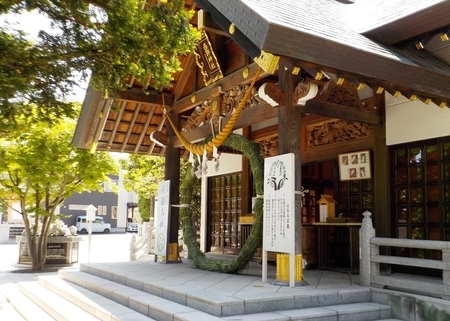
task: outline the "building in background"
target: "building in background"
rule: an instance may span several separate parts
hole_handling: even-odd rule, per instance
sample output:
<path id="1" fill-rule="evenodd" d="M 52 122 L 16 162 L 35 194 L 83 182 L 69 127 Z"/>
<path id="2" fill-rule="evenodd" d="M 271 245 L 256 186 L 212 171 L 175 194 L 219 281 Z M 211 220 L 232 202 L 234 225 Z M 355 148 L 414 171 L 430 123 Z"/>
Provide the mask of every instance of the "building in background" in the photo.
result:
<path id="1" fill-rule="evenodd" d="M 124 188 L 122 183 L 123 175 L 121 174 L 118 176 L 110 175 L 110 181 L 104 183 L 104 192 L 92 191 L 75 194 L 66 200 L 60 208 L 60 214 L 70 215 L 61 219 L 69 226 L 75 225 L 76 217 L 80 215 L 86 215 L 85 209 L 91 204 L 97 208 L 96 215 L 103 216 L 105 221 L 111 224 L 111 232 L 126 232 L 128 217 L 133 218 L 138 213 L 137 209 L 137 194 L 133 192 L 127 192 Z M 115 188 L 111 184 L 117 185 L 117 193 L 114 192 Z"/>
<path id="2" fill-rule="evenodd" d="M 96 215 L 102 216 L 106 222 L 111 224 L 111 232 L 126 232 L 128 221 L 128 217 L 140 223 L 141 219 L 137 205 L 137 194 L 133 192 L 127 192 L 124 188 L 122 182 L 123 176 L 122 172 L 119 176 L 115 175 L 109 175 L 110 181 L 104 183 L 104 192 L 93 191 L 89 191 L 72 195 L 70 198 L 66 199 L 60 208 L 58 214 L 65 215 L 62 219 L 67 226 L 75 225 L 77 216 L 86 214 L 86 208 L 91 204 L 97 208 Z M 19 209 L 19 203 L 11 199 L 11 207 L 3 218 L 3 225 L 9 225 L 9 239 L 21 234 L 24 228 L 22 217 L 14 209 Z M 113 183 L 117 188 L 113 187 Z"/>

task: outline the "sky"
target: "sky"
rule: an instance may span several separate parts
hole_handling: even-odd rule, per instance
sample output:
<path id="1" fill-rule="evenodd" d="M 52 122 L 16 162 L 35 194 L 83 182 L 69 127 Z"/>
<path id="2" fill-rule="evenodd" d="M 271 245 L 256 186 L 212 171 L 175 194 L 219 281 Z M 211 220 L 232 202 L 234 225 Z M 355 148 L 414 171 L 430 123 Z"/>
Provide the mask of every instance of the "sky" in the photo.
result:
<path id="1" fill-rule="evenodd" d="M 36 39 L 39 31 L 42 30 L 46 30 L 48 33 L 51 29 L 50 22 L 46 17 L 35 12 L 25 12 L 24 14 L 18 15 L 9 14 L 0 16 L 0 25 L 5 26 L 7 23 L 11 25 L 16 29 L 22 30 L 29 35 L 30 39 Z M 82 103 L 84 99 L 86 90 L 88 83 L 79 81 L 80 88 L 74 88 L 73 94 L 67 98 L 71 101 L 73 100 Z"/>

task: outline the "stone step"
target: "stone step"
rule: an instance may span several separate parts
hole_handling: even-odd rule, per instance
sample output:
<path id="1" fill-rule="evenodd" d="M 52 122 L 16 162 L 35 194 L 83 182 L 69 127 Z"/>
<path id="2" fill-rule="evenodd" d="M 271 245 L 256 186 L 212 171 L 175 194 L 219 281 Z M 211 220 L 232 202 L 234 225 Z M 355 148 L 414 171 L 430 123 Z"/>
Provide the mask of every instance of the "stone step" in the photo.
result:
<path id="1" fill-rule="evenodd" d="M 54 319 L 29 298 L 21 292 L 15 284 L 8 284 L 0 286 L 0 293 L 4 296 L 0 296 L 2 301 L 0 311 L 0 320 L 17 321 L 54 321 Z"/>
<path id="2" fill-rule="evenodd" d="M 25 321 L 27 320 L 23 318 L 23 316 L 19 314 L 17 310 L 15 310 L 14 306 L 10 303 L 6 297 L 1 294 L 1 287 L 0 289 L 0 320 L 17 321 Z"/>
<path id="3" fill-rule="evenodd" d="M 137 321 L 154 321 L 154 320 L 141 313 L 135 311 L 123 305 L 77 285 L 63 280 L 57 275 L 53 275 L 49 276 L 38 276 L 38 283 L 63 298 L 92 315 L 101 320 L 108 321 L 112 320 L 117 321 L 126 321 L 130 320 Z"/>
<path id="4" fill-rule="evenodd" d="M 390 306 L 380 304 L 371 302 L 365 302 L 363 303 L 357 303 L 337 305 L 322 307 L 309 308 L 270 312 L 250 314 L 232 316 L 223 318 L 223 320 L 236 321 L 234 320 L 245 321 L 258 321 L 262 320 L 267 321 L 290 320 L 326 321 L 367 321 L 384 320 L 391 317 L 391 310 Z"/>
<path id="5" fill-rule="evenodd" d="M 369 302 L 369 295 L 366 296 L 366 291 L 358 291 L 350 293 L 340 298 L 327 296 L 322 294 L 333 292 L 311 291 L 304 295 L 297 295 L 297 305 L 284 303 L 290 295 L 274 293 L 255 295 L 250 295 L 245 299 L 240 300 L 235 298 L 185 286 L 178 285 L 171 288 L 167 286 L 159 289 L 161 295 L 154 295 L 147 292 L 155 291 L 150 283 L 140 284 L 141 291 L 129 286 L 138 286 L 135 279 L 126 281 L 118 276 L 109 276 L 125 285 L 104 278 L 80 271 L 66 270 L 60 270 L 59 274 L 61 278 L 93 291 L 122 304 L 134 309 L 143 313 L 148 309 L 150 316 L 160 320 L 155 313 L 162 310 L 166 305 L 171 306 L 175 305 L 179 308 L 192 308 L 197 313 L 205 313 L 205 320 L 214 320 L 211 314 L 223 320 L 282 320 L 286 319 L 333 320 L 349 320 L 368 321 L 391 317 L 391 306 Z M 358 301 L 357 296 L 364 298 L 363 302 Z M 203 320 L 197 316 L 194 320 Z M 109 275 L 103 271 L 102 276 Z M 359 302 L 346 302 L 355 300 Z M 173 311 L 172 306 L 169 310 Z"/>
<path id="6" fill-rule="evenodd" d="M 141 314 L 150 317 L 145 320 L 156 320 L 160 321 L 171 320 L 200 321 L 212 321 L 221 319 L 191 307 L 163 298 L 111 281 L 82 272 L 70 270 L 59 270 L 60 280 L 53 276 L 40 277 L 40 282 L 44 282 L 52 285 L 45 285 L 57 289 L 59 294 L 63 296 L 67 297 L 68 293 L 73 292 L 70 288 L 77 286 L 88 290 L 109 300 L 129 308 Z M 70 300 L 77 301 L 72 295 Z M 126 321 L 135 319 L 124 318 Z M 65 286 L 60 282 L 66 282 Z M 106 308 L 102 303 L 101 307 Z M 60 293 L 62 291 L 66 293 Z"/>
<path id="7" fill-rule="evenodd" d="M 63 298 L 43 286 L 36 281 L 31 281 L 27 282 L 19 282 L 19 290 L 35 303 L 46 312 L 54 319 L 60 321 L 77 321 L 81 320 L 86 321 L 98 321 L 99 319 L 85 311 Z"/>
<path id="8" fill-rule="evenodd" d="M 99 264 L 94 265 L 80 264 L 80 270 L 95 276 L 153 294 L 219 317 L 277 311 L 345 304 L 371 301 L 369 288 L 365 287 L 313 289 L 294 293 L 287 288 L 275 292 L 271 291 L 248 291 L 242 294 L 227 295 L 209 291 L 204 289 L 154 278 L 136 274 L 123 269 L 116 269 L 107 265 Z M 231 287 L 236 286 L 240 289 L 242 285 L 235 282 L 227 285 Z"/>

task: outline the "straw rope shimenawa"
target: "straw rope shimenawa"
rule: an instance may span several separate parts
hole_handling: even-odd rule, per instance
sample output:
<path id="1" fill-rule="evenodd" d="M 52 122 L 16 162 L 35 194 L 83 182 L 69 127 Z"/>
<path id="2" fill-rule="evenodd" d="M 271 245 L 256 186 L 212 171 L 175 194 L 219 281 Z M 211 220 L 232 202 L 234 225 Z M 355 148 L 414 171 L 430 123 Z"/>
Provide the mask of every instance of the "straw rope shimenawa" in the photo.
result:
<path id="1" fill-rule="evenodd" d="M 257 80 L 261 70 L 261 68 L 259 67 L 249 87 L 246 91 L 244 96 L 235 110 L 230 119 L 224 127 L 219 133 L 206 143 L 196 143 L 194 144 L 185 139 L 178 129 L 176 127 L 169 116 L 167 115 L 165 107 L 163 109 L 166 117 L 171 125 L 176 135 L 184 147 L 189 151 L 194 154 L 203 156 L 205 149 L 207 153 L 212 153 L 215 147 L 217 148 L 222 145 L 225 140 L 232 131 L 235 124 L 241 112 L 246 105 L 256 81 Z M 163 98 L 163 106 L 164 104 L 164 95 Z"/>
<path id="2" fill-rule="evenodd" d="M 189 207 L 180 208 L 180 217 L 182 224 L 184 242 L 188 248 L 188 254 L 190 259 L 192 259 L 196 267 L 200 269 L 224 273 L 237 273 L 245 268 L 247 264 L 253 257 L 258 247 L 262 246 L 263 222 L 263 198 L 264 188 L 263 184 L 264 176 L 264 160 L 260 154 L 260 148 L 258 144 L 250 141 L 241 135 L 232 133 L 224 140 L 223 145 L 234 149 L 241 152 L 248 158 L 252 173 L 255 190 L 257 197 L 255 204 L 252 210 L 254 216 L 254 220 L 249 237 L 246 239 L 245 244 L 240 250 L 238 255 L 232 260 L 225 260 L 209 258 L 200 250 L 197 240 L 197 234 L 194 225 L 193 210 Z M 180 204 L 192 204 L 194 186 L 198 180 L 188 169 L 180 185 Z"/>
<path id="3" fill-rule="evenodd" d="M 223 144 L 241 152 L 249 159 L 250 166 L 252 171 L 255 188 L 258 197 L 252 210 L 254 214 L 254 221 L 251 232 L 244 245 L 236 258 L 231 261 L 209 258 L 201 251 L 197 242 L 197 236 L 192 224 L 193 220 L 193 212 L 190 207 L 184 208 L 180 208 L 184 240 L 188 248 L 189 257 L 192 259 L 196 267 L 201 269 L 225 273 L 236 273 L 245 268 L 246 264 L 252 259 L 257 249 L 262 244 L 263 190 L 264 161 L 260 154 L 260 150 L 259 145 L 248 140 L 242 136 L 231 133 L 240 113 L 246 105 L 261 70 L 259 67 L 250 85 L 232 116 L 223 129 L 214 137 L 210 137 L 201 143 L 192 144 L 184 138 L 167 114 L 164 107 L 164 112 L 176 135 L 184 147 L 189 151 L 194 154 L 202 156 L 205 152 L 210 153 Z M 184 178 L 181 183 L 180 200 L 182 204 L 191 204 L 193 192 L 193 187 L 198 178 L 188 169 Z"/>

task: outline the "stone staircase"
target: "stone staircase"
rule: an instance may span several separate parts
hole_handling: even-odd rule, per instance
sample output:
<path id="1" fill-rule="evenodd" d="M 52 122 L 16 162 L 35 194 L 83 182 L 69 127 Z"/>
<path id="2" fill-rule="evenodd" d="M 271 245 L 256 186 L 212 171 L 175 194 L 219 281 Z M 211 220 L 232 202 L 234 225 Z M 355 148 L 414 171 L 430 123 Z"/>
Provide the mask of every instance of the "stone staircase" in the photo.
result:
<path id="1" fill-rule="evenodd" d="M 150 320 L 173 321 L 178 320 L 195 321 L 234 320 L 251 321 L 266 320 L 350 321 L 391 320 L 391 306 L 370 302 L 370 289 L 361 287 L 353 290 L 319 290 L 293 296 L 291 292 L 261 293 L 253 292 L 239 298 L 181 284 L 170 286 L 165 282 L 155 279 L 146 279 L 141 276 L 132 277 L 81 264 L 80 269 L 61 269 L 57 275 L 40 275 L 37 281 L 21 282 L 16 285 L 2 285 L 0 291 L 18 313 L 5 320 L 20 320 L 37 321 L 56 320 L 73 321 L 105 320 L 112 321 L 120 320 L 127 321 Z M 3 316 L 0 310 L 0 319 L 3 320 Z"/>

